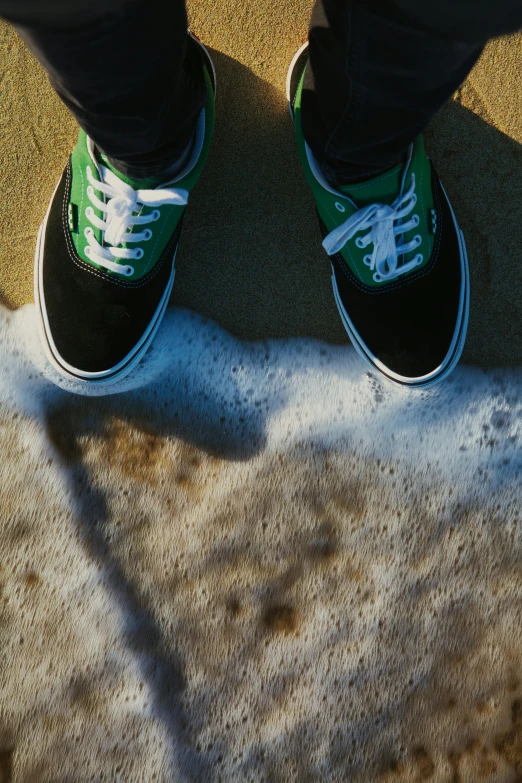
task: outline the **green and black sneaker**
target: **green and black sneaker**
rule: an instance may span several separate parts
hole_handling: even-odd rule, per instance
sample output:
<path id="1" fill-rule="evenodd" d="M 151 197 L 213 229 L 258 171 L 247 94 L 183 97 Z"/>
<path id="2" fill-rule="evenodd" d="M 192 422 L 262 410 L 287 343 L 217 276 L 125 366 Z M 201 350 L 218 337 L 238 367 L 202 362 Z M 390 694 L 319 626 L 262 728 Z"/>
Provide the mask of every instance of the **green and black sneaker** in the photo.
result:
<path id="1" fill-rule="evenodd" d="M 409 148 L 407 161 L 372 179 L 335 189 L 328 183 L 304 138 L 301 127 L 301 100 L 305 72 L 308 62 L 308 43 L 296 53 L 288 72 L 287 97 L 295 128 L 301 162 L 314 195 L 324 241 L 323 245 L 331 260 L 334 296 L 345 328 L 356 350 L 363 359 L 393 382 L 408 387 L 425 388 L 446 378 L 457 364 L 464 346 L 469 312 L 469 275 L 465 241 L 439 177 L 425 152 L 422 135 Z"/>
<path id="2" fill-rule="evenodd" d="M 132 370 L 144 355 L 158 328 L 168 303 L 174 280 L 174 263 L 187 199 L 201 173 L 207 158 L 214 124 L 215 72 L 209 53 L 191 33 L 188 42 L 200 56 L 207 89 L 206 104 L 199 117 L 192 147 L 182 171 L 175 177 L 158 185 L 157 180 L 135 181 L 117 172 L 99 159 L 91 139 L 82 131 L 55 192 L 39 232 L 35 260 L 35 299 L 40 318 L 40 329 L 43 345 L 49 361 L 62 376 L 94 384 L 103 384 L 119 379 Z"/>

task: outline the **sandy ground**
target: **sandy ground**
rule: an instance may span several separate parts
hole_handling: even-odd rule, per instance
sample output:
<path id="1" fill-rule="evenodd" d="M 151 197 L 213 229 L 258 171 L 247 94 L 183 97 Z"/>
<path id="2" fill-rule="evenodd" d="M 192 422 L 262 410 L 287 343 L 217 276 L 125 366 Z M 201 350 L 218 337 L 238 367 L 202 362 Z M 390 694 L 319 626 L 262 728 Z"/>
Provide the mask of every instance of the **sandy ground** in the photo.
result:
<path id="1" fill-rule="evenodd" d="M 208 3 L 190 3 L 192 27 L 214 50 L 219 82 L 217 130 L 207 170 L 193 197 L 179 254 L 173 304 L 188 307 L 211 318 L 240 338 L 308 336 L 339 344 L 347 342 L 331 293 L 329 266 L 320 244 L 312 200 L 298 163 L 293 134 L 284 99 L 284 83 L 288 65 L 299 44 L 305 39 L 311 3 L 307 0 L 293 0 L 283 6 L 274 0 L 245 3 L 241 0 L 228 0 L 210 13 Z M 463 362 L 481 366 L 518 365 L 522 360 L 522 204 L 519 187 L 522 155 L 521 37 L 493 42 L 463 88 L 434 121 L 428 133 L 428 145 L 466 233 L 470 257 L 472 293 L 470 329 Z M 0 299 L 11 308 L 32 301 L 32 265 L 36 233 L 57 180 L 76 137 L 75 124 L 50 89 L 43 72 L 8 26 L 0 27 L 2 58 L 2 105 L 0 187 L 3 195 L 0 231 Z"/>

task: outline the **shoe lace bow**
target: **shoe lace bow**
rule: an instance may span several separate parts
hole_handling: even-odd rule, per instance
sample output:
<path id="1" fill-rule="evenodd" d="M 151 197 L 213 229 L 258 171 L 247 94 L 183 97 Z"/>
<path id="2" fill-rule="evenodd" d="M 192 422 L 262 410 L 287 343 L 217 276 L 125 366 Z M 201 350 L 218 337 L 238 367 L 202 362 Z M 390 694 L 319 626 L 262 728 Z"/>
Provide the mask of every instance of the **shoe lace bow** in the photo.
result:
<path id="1" fill-rule="evenodd" d="M 183 206 L 187 204 L 189 194 L 186 190 L 174 188 L 136 189 L 123 181 L 109 169 L 102 166 L 100 170 L 102 177 L 101 182 L 93 176 L 90 166 L 87 170 L 87 176 L 90 183 L 87 189 L 88 198 L 94 206 L 104 214 L 104 219 L 97 216 L 92 206 L 88 206 L 85 213 L 90 223 L 102 231 L 102 245 L 96 239 L 93 229 L 89 226 L 84 230 L 88 243 L 84 251 L 89 259 L 104 268 L 125 276 L 131 276 L 134 272 L 134 267 L 129 264 L 118 263 L 116 259 L 129 260 L 143 258 L 144 252 L 142 248 L 123 248 L 118 246 L 124 243 L 137 243 L 148 240 L 153 236 L 150 229 L 137 232 L 132 231 L 134 225 L 144 225 L 158 220 L 160 216 L 159 206 L 166 205 Z M 153 211 L 146 215 L 140 215 L 143 206 L 156 207 Z M 106 200 L 99 199 L 95 191 L 101 192 Z"/>
<path id="2" fill-rule="evenodd" d="M 364 256 L 364 262 L 374 272 L 373 279 L 377 282 L 388 282 L 418 266 L 423 260 L 423 254 L 418 254 L 408 262 L 399 263 L 399 258 L 416 249 L 423 243 L 420 235 L 415 235 L 411 241 L 405 244 L 403 235 L 408 231 L 418 226 L 420 222 L 418 215 L 413 215 L 407 222 L 402 222 L 418 202 L 415 192 L 415 177 L 413 173 L 410 188 L 395 199 L 391 205 L 375 203 L 360 209 L 327 235 L 322 244 L 329 256 L 336 255 L 358 232 L 367 231 L 366 235 L 357 237 L 355 244 L 362 249 L 373 243 L 373 252 Z"/>

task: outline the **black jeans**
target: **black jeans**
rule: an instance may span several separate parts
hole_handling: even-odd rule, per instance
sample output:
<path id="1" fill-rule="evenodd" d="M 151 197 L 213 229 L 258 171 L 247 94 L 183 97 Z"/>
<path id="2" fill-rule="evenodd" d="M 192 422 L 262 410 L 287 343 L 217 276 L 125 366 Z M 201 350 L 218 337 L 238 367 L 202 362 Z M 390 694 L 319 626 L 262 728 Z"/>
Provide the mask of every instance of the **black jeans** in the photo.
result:
<path id="1" fill-rule="evenodd" d="M 136 178 L 156 176 L 180 157 L 192 137 L 197 119 L 205 100 L 205 91 L 200 74 L 187 57 L 187 19 L 184 0 L 126 0 L 93 0 L 88 4 L 81 0 L 0 0 L 0 15 L 6 15 L 46 70 L 53 87 L 97 146 L 120 171 Z"/>
<path id="2" fill-rule="evenodd" d="M 317 0 L 310 25 L 310 63 L 305 84 L 302 113 L 304 134 L 328 179 L 335 185 L 378 174 L 400 160 L 408 146 L 467 75 L 489 38 L 522 27 L 522 0 Z M 0 0 L 0 14 L 11 20 L 48 73 L 53 87 L 100 149 L 122 171 L 134 177 L 154 176 L 180 157 L 189 142 L 206 95 L 194 63 L 188 60 L 186 41 L 187 19 L 183 0 Z"/>
<path id="3" fill-rule="evenodd" d="M 515 30 L 522 26 L 522 0 L 317 0 L 312 16 L 310 31 L 310 69 L 307 74 L 302 109 L 304 134 L 326 177 L 335 185 L 376 175 L 400 161 L 409 145 L 468 75 L 489 38 Z"/>

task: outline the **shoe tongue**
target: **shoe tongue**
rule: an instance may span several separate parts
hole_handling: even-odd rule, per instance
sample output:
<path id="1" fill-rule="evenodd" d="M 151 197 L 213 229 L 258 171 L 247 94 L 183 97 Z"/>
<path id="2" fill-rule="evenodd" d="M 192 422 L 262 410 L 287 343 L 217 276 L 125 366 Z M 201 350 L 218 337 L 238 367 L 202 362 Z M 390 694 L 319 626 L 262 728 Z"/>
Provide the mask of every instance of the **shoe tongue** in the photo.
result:
<path id="1" fill-rule="evenodd" d="M 397 197 L 401 188 L 404 169 L 404 163 L 400 163 L 394 168 L 371 179 L 355 183 L 350 183 L 339 188 L 339 191 L 348 196 L 360 207 L 364 207 L 374 203 L 391 204 Z"/>
<path id="2" fill-rule="evenodd" d="M 104 155 L 98 153 L 100 159 L 104 166 L 114 173 L 121 180 L 132 187 L 136 190 L 141 189 L 143 190 L 156 188 L 162 180 L 162 178 L 158 177 L 146 179 L 137 179 L 128 177 L 115 168 Z"/>

